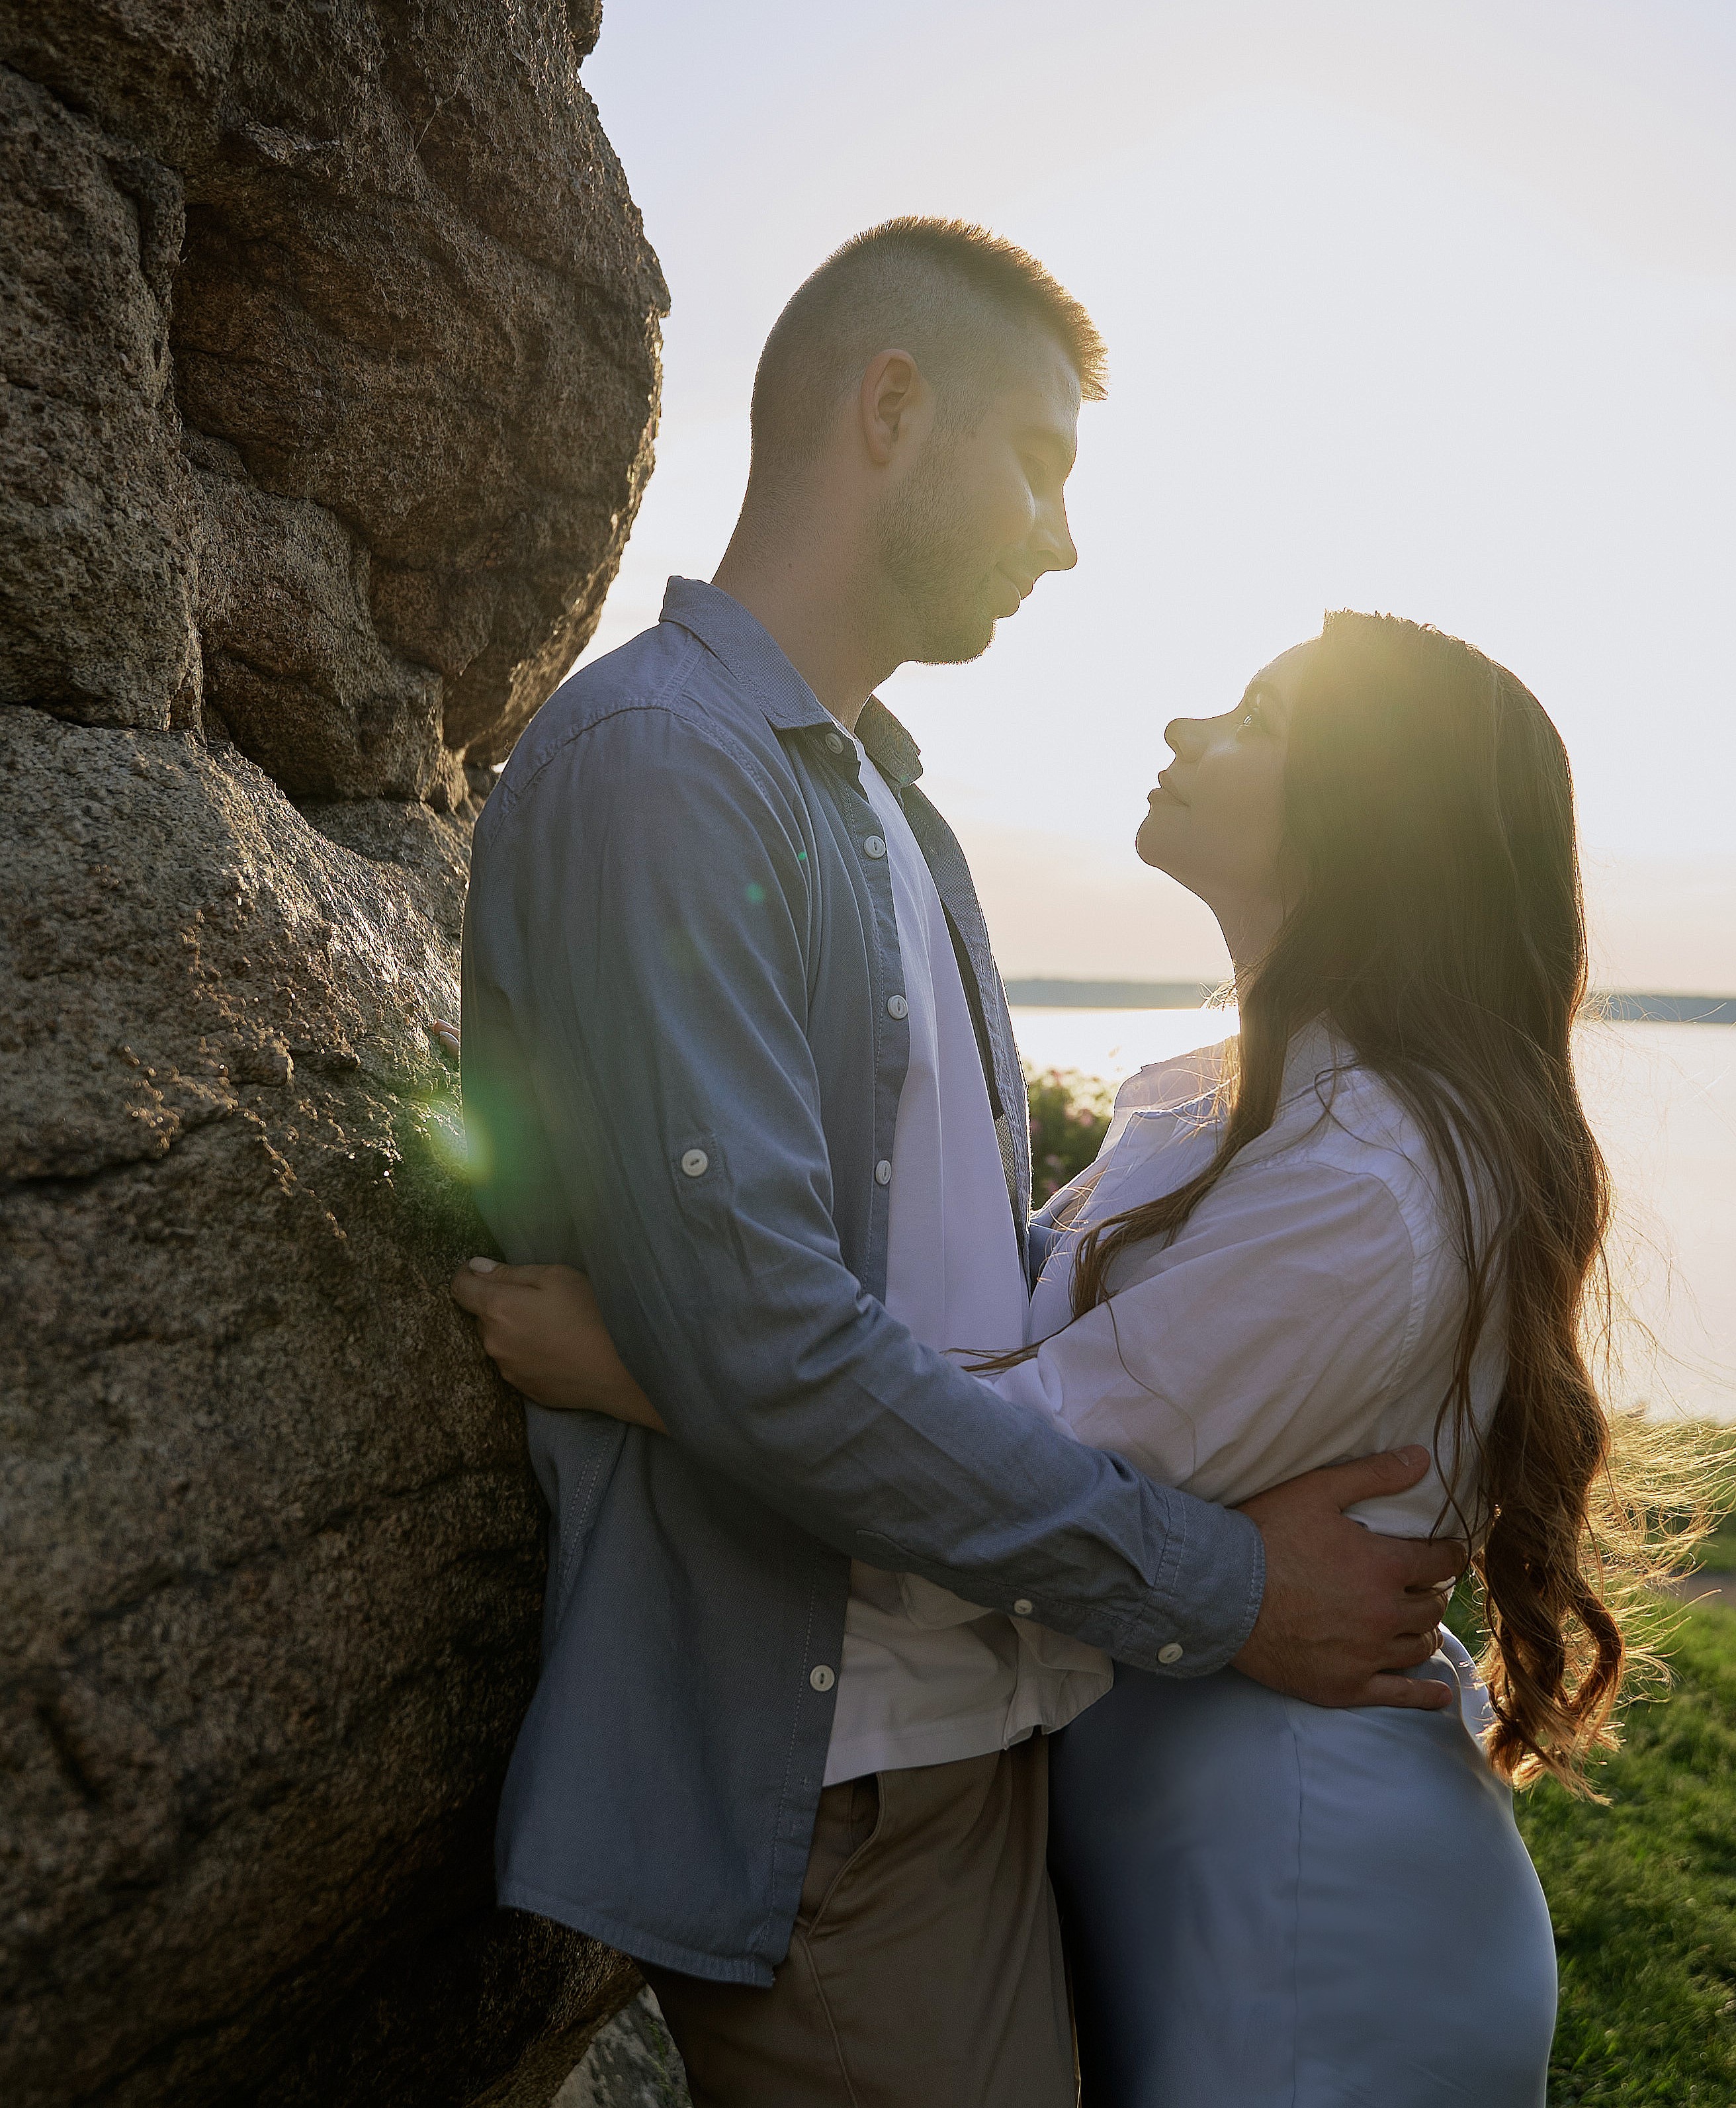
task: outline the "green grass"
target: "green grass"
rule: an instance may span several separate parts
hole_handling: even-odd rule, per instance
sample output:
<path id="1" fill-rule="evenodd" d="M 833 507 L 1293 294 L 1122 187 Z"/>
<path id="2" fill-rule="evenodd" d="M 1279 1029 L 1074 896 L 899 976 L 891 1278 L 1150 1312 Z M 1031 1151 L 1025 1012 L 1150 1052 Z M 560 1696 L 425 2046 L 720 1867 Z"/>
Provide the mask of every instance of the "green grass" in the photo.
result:
<path id="1" fill-rule="evenodd" d="M 1517 1797 L 1518 1821 L 1543 1883 L 1555 1930 L 1562 1995 L 1548 2091 L 1550 2108 L 1638 2108 L 1638 2104 L 1671 2104 L 1673 2108 L 1736 2108 L 1736 1610 L 1716 1601 L 1677 1607 L 1661 1602 L 1662 1628 L 1647 1635 L 1668 1660 L 1669 1688 L 1626 1707 L 1621 1748 L 1593 1775 L 1608 1806 L 1576 1799 L 1549 1781 Z M 1698 1496 L 1722 1521 L 1680 1559 L 1682 1570 L 1715 1577 L 1736 1571 L 1736 1514 L 1728 1513 L 1736 1487 L 1736 1430 L 1698 1425 L 1680 1432 Z M 1483 1642 L 1473 1597 L 1461 1589 L 1448 1621 L 1474 1653 Z M 1687 1522 L 1689 1509 L 1672 1509 L 1665 1494 L 1659 1522 Z M 1666 1472 L 1653 1484 L 1687 1486 Z"/>
<path id="2" fill-rule="evenodd" d="M 1725 1574 L 1736 1572 L 1736 1528 L 1733 1528 L 1729 1519 L 1726 1518 L 1716 1532 L 1695 1547 L 1693 1555 L 1694 1564 L 1709 1573 Z"/>
<path id="3" fill-rule="evenodd" d="M 1609 1807 L 1575 1801 L 1549 1781 L 1518 1797 L 1519 1822 L 1551 1905 L 1561 1971 L 1561 2010 L 1551 2070 L 1551 2108 L 1629 2108 L 1629 2104 L 1680 2104 L 1682 2108 L 1729 2108 L 1736 2101 L 1736 1610 L 1711 1605 L 1684 1611 L 1670 1649 L 1675 1687 L 1666 1700 L 1634 1705 L 1626 1716 L 1624 1745 L 1597 1778 Z"/>

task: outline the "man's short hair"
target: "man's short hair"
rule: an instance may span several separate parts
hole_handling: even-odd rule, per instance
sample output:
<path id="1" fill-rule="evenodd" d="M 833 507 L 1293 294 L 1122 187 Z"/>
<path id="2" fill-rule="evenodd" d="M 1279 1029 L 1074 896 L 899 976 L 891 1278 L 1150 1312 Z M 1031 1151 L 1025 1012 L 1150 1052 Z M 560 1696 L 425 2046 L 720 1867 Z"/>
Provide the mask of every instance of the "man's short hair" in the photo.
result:
<path id="1" fill-rule="evenodd" d="M 758 367 L 751 404 L 754 477 L 782 476 L 817 455 L 837 408 L 878 353 L 895 348 L 909 352 L 940 394 L 946 421 L 962 426 L 1015 370 L 1018 343 L 1034 331 L 1046 336 L 1069 360 L 1086 400 L 1101 400 L 1107 390 L 1105 345 L 1084 308 L 1028 252 L 979 227 L 956 220 L 906 216 L 871 228 L 839 247 L 798 289 L 773 326 Z"/>

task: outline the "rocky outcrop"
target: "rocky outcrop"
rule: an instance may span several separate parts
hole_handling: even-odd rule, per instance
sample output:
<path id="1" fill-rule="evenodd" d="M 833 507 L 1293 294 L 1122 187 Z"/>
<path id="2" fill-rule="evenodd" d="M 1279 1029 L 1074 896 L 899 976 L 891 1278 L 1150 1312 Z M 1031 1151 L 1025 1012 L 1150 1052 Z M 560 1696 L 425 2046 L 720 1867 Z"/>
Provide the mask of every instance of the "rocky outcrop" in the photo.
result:
<path id="1" fill-rule="evenodd" d="M 652 1994 L 647 1987 L 600 2030 L 581 2062 L 556 2097 L 552 2108 L 692 2108 L 681 2059 Z"/>
<path id="2" fill-rule="evenodd" d="M 663 286 L 578 72 L 596 14 L 542 0 L 439 8 L 371 0 L 286 9 L 263 0 L 38 0 L 0 13 L 0 2093 L 12 2108 L 544 2107 L 634 1976 L 593 1943 L 492 1908 L 488 1836 L 501 1768 L 534 1674 L 542 1552 L 518 1414 L 444 1294 L 451 1268 L 476 1244 L 452 1074 L 425 1025 L 456 1004 L 456 939 L 474 797 L 593 626 L 650 467 Z"/>
<path id="3" fill-rule="evenodd" d="M 316 9 L 241 0 L 189 7 L 169 0 L 16 0 L 0 16 L 6 194 L 0 227 L 7 279 L 0 694 L 99 723 L 198 726 L 210 711 L 291 795 L 456 800 L 462 763 L 499 760 L 593 627 L 649 469 L 662 281 L 578 71 L 596 11 L 543 0 L 428 8 L 411 0 L 340 0 Z"/>

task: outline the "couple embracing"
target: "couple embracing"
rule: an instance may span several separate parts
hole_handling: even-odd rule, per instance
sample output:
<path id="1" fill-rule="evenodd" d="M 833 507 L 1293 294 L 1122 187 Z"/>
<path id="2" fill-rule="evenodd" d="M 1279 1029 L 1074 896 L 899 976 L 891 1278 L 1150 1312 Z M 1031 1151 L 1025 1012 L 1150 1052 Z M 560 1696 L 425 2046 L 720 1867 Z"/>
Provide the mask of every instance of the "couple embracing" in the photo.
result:
<path id="1" fill-rule="evenodd" d="M 1512 1785 L 1545 1769 L 1572 1781 L 1603 1733 L 1624 1658 L 1590 1543 L 1608 1433 L 1578 1341 L 1605 1230 L 1606 1184 L 1568 1059 L 1586 969 L 1570 780 L 1561 740 L 1524 687 L 1465 644 L 1401 619 L 1340 614 L 1204 715 L 1177 718 L 1137 849 L 1215 910 L 1236 966 L 1239 1040 L 1131 1079 L 1097 1161 L 1029 1221 L 1028 1128 L 1010 1019 L 963 854 L 920 788 L 917 749 L 872 691 L 902 663 L 973 660 L 1045 573 L 1075 563 L 1064 502 L 1081 402 L 1103 394 L 1104 349 L 1086 314 L 1031 257 L 970 227 L 904 220 L 847 245 L 797 292 L 768 339 L 753 390 L 752 475 L 714 582 L 672 581 L 657 627 L 569 679 L 522 737 L 479 824 L 465 939 L 463 1070 L 486 1218 L 513 1265 L 474 1261 L 454 1286 L 526 1408 L 551 1528 L 542 1674 L 506 1781 L 498 1844 L 500 1899 L 596 1935 L 642 1963 L 706 2108 L 1542 2108 L 1556 1988 L 1549 1914 L 1512 1817 Z M 1468 1561 L 1485 1586 L 1487 1687 L 1440 1618 Z"/>

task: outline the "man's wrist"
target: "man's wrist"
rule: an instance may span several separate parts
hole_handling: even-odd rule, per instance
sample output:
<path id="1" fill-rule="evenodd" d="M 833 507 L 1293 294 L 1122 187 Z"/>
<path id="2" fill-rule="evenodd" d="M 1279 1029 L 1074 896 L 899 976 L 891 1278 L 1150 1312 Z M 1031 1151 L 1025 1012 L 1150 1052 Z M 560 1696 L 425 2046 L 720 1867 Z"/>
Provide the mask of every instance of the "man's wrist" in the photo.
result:
<path id="1" fill-rule="evenodd" d="M 1266 1581 L 1265 1547 L 1258 1527 L 1248 1516 L 1164 1489 L 1172 1507 L 1168 1544 L 1156 1584 L 1145 1607 L 1131 1620 L 1113 1651 L 1129 1665 L 1181 1678 L 1204 1676 L 1226 1666 L 1245 1645 L 1258 1619 Z"/>

